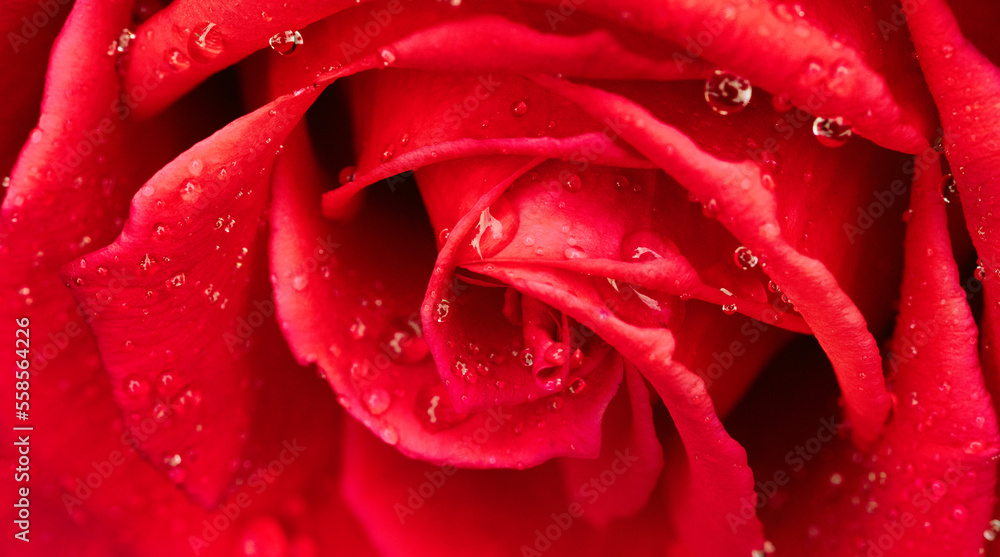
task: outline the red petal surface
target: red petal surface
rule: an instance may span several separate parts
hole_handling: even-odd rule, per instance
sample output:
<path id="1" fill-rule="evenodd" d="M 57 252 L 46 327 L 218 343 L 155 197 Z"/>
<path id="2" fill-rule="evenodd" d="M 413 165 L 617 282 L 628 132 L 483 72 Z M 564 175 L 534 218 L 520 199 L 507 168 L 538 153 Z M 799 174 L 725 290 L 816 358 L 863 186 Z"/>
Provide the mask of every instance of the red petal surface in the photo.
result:
<path id="1" fill-rule="evenodd" d="M 895 75 L 909 75 L 891 90 L 885 77 L 872 67 L 886 57 L 894 64 L 906 63 L 895 57 L 899 49 L 884 49 L 868 34 L 877 32 L 878 24 L 887 14 L 864 13 L 863 24 L 851 16 L 852 10 L 831 2 L 818 9 L 820 22 L 835 15 L 842 25 L 831 24 L 827 31 L 797 14 L 793 6 L 757 2 L 736 6 L 726 1 L 647 3 L 640 0 L 604 1 L 581 4 L 578 9 L 624 23 L 639 30 L 686 46 L 685 52 L 677 52 L 674 59 L 689 62 L 701 56 L 719 66 L 736 72 L 772 92 L 788 94 L 794 104 L 826 117 L 843 117 L 863 136 L 882 146 L 915 154 L 928 145 L 929 125 L 917 109 L 926 106 L 913 71 L 893 69 Z"/>
<path id="2" fill-rule="evenodd" d="M 536 80 L 574 100 L 597 118 L 618 118 L 622 121 L 621 135 L 685 186 L 705 204 L 715 202 L 724 225 L 762 260 L 762 265 L 795 303 L 830 357 L 844 392 L 848 414 L 858 442 L 869 445 L 876 438 L 889 411 L 889 400 L 884 387 L 876 345 L 863 317 L 823 264 L 798 252 L 782 238 L 773 194 L 762 184 L 762 171 L 751 162 L 728 163 L 715 158 L 701 150 L 678 130 L 655 119 L 644 109 L 618 96 L 538 75 Z M 839 308 L 837 312 L 830 312 L 829 305 Z"/>
<path id="3" fill-rule="evenodd" d="M 824 536 L 806 540 L 805 528 L 784 530 L 782 523 L 775 523 L 782 549 L 793 547 L 797 553 L 840 555 L 845 551 L 877 551 L 885 555 L 935 555 L 947 550 L 962 555 L 980 555 L 996 501 L 996 460 L 1000 447 L 996 419 L 979 364 L 976 328 L 951 255 L 944 204 L 938 189 L 940 171 L 928 169 L 916 182 L 906 242 L 906 268 L 900 312 L 887 359 L 893 393 L 898 402 L 892 420 L 874 453 L 850 459 L 848 454 L 836 465 L 837 481 L 813 486 L 807 505 L 810 510 L 801 520 L 818 525 Z M 804 512 L 797 504 L 786 512 Z M 785 525 L 797 523 L 800 519 L 788 517 Z M 847 515 L 855 520 L 833 519 Z"/>
<path id="4" fill-rule="evenodd" d="M 453 362 L 439 373 L 420 334 L 427 334 L 426 322 L 420 320 L 420 303 L 429 280 L 435 251 L 434 237 L 424 222 L 425 216 L 417 203 L 402 191 L 368 192 L 353 217 L 331 223 L 322 219 L 317 203 L 325 178 L 312 157 L 303 130 L 287 148 L 286 161 L 278 170 L 272 219 L 273 237 L 271 252 L 278 312 L 286 337 L 301 362 L 315 362 L 327 376 L 348 411 L 387 442 L 395 445 L 408 456 L 472 467 L 530 467 L 558 455 L 577 454 L 597 456 L 600 445 L 600 416 L 621 380 L 621 363 L 611 354 L 607 359 L 608 372 L 581 394 L 576 404 L 554 405 L 545 400 L 517 405 L 503 404 L 468 413 L 455 408 L 462 401 L 450 399 L 441 378 Z M 496 348 L 482 345 L 477 360 L 467 361 L 468 370 L 478 375 L 475 365 Z M 492 368 L 479 379 L 480 385 L 497 381 Z"/>
<path id="5" fill-rule="evenodd" d="M 125 73 L 123 88 L 136 102 L 135 112 L 138 118 L 146 118 L 161 111 L 210 76 L 262 48 L 267 48 L 270 38 L 277 33 L 299 28 L 354 4 L 348 0 L 341 0 L 335 3 L 316 1 L 290 3 L 262 0 L 234 5 L 224 2 L 209 3 L 191 0 L 173 2 L 141 25 L 135 32 L 136 37 Z"/>
<path id="6" fill-rule="evenodd" d="M 114 243 L 65 267 L 64 274 L 96 334 L 104 363 L 112 379 L 117 400 L 131 421 L 175 412 L 171 424 L 140 444 L 150 461 L 205 506 L 217 501 L 229 484 L 250 422 L 260 368 L 250 350 L 253 330 L 275 310 L 266 291 L 252 285 L 253 270 L 262 267 L 259 227 L 268 192 L 267 177 L 278 145 L 317 95 L 309 90 L 299 95 L 284 97 L 237 121 L 178 157 L 153 177 L 134 198 L 128 226 Z M 194 463 L 183 456 L 192 450 L 200 455 Z M 208 330 L 222 333 L 206 336 Z"/>
<path id="7" fill-rule="evenodd" d="M 52 44 L 71 7 L 54 2 L 44 7 L 35 0 L 9 0 L 0 5 L 0 32 L 8 44 L 0 52 L 0 75 L 18 77 L 14 79 L 5 79 L 0 85 L 0 98 L 5 99 L 0 108 L 0 122 L 4 123 L 0 133 L 0 173 L 5 175 L 12 166 L 32 127 L 37 121 L 45 77 L 46 64 Z M 3 190 L 0 194 L 0 199 L 7 192 Z"/>
<path id="8" fill-rule="evenodd" d="M 1000 109 L 992 102 L 1000 93 L 1000 70 L 963 36 L 947 5 L 934 0 L 920 6 L 909 18 L 914 41 L 938 109 L 944 130 L 944 148 L 958 188 L 968 230 L 981 262 L 985 294 L 983 326 L 984 331 L 984 364 L 988 370 L 987 379 L 994 391 L 998 383 L 997 373 L 1000 368 L 1000 353 L 992 340 L 1000 335 L 1000 260 L 1000 244 L 995 233 L 1000 225 L 997 196 L 1000 186 L 1000 131 L 995 124 L 1000 115 Z"/>

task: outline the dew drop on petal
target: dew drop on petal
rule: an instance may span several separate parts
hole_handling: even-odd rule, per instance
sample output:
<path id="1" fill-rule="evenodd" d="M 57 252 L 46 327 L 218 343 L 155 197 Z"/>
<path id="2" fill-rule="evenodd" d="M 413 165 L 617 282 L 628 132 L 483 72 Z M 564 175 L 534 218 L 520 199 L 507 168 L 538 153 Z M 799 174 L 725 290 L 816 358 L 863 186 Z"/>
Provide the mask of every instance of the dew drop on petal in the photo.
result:
<path id="1" fill-rule="evenodd" d="M 164 52 L 164 59 L 167 64 L 172 70 L 181 71 L 188 69 L 191 64 L 191 60 L 183 53 L 177 49 L 170 49 Z"/>
<path id="2" fill-rule="evenodd" d="M 940 183 L 940 192 L 945 203 L 952 203 L 958 200 L 959 195 L 955 179 L 951 173 L 944 175 Z"/>
<path id="3" fill-rule="evenodd" d="M 585 389 L 587 385 L 586 381 L 582 378 L 578 377 L 571 382 L 567 389 L 568 392 L 572 395 L 577 395 Z"/>
<path id="4" fill-rule="evenodd" d="M 528 106 L 526 101 L 522 99 L 514 102 L 511 106 L 511 114 L 516 117 L 520 117 L 525 115 L 528 111 Z"/>
<path id="5" fill-rule="evenodd" d="M 197 26 L 191 33 L 188 44 L 188 52 L 190 56 L 195 62 L 202 63 L 207 63 L 217 58 L 221 53 L 223 49 L 223 39 L 221 31 L 215 23 L 210 22 L 206 22 Z"/>
<path id="6" fill-rule="evenodd" d="M 713 75 L 706 80 L 704 96 L 711 109 L 721 115 L 735 114 L 741 111 L 749 104 L 752 94 L 752 86 L 748 80 L 732 73 L 716 70 Z"/>
<path id="7" fill-rule="evenodd" d="M 752 253 L 750 249 L 744 246 L 739 246 L 734 252 L 734 261 L 742 270 L 748 270 L 757 266 L 758 262 L 758 258 Z"/>
<path id="8" fill-rule="evenodd" d="M 295 54 L 297 50 L 304 42 L 301 33 L 297 30 L 287 30 L 275 34 L 269 40 L 269 44 L 272 50 L 283 56 L 291 56 Z"/>
<path id="9" fill-rule="evenodd" d="M 338 177 L 338 181 L 342 186 L 355 180 L 357 171 L 357 167 L 352 165 L 344 167 L 339 173 Z"/>
<path id="10" fill-rule="evenodd" d="M 450 302 L 446 299 L 441 299 L 437 304 L 435 308 L 435 314 L 437 322 L 441 323 L 446 321 L 449 315 L 451 308 Z"/>
<path id="11" fill-rule="evenodd" d="M 142 377 L 136 374 L 128 374 L 123 380 L 123 391 L 128 398 L 135 401 L 144 399 L 149 392 L 150 388 L 148 381 Z"/>
<path id="12" fill-rule="evenodd" d="M 363 400 L 366 407 L 370 413 L 377 416 L 382 414 L 389 408 L 391 401 L 391 397 L 385 389 L 379 388 L 374 388 L 365 395 Z"/>
<path id="13" fill-rule="evenodd" d="M 534 356 L 530 348 L 526 348 L 520 352 L 518 356 L 519 360 L 523 366 L 528 367 L 533 366 L 534 362 Z"/>
<path id="14" fill-rule="evenodd" d="M 384 48 L 379 51 L 379 56 L 382 61 L 382 66 L 387 67 L 395 62 L 396 58 L 395 54 L 388 48 Z"/>
<path id="15" fill-rule="evenodd" d="M 813 134 L 823 146 L 834 148 L 844 145 L 853 134 L 849 125 L 846 125 L 841 117 L 831 118 L 818 117 L 814 120 L 812 128 Z"/>
<path id="16" fill-rule="evenodd" d="M 417 392 L 415 400 L 414 412 L 423 427 L 429 431 L 436 433 L 453 427 L 466 419 L 468 415 L 456 411 L 444 386 L 439 382 L 426 385 Z"/>

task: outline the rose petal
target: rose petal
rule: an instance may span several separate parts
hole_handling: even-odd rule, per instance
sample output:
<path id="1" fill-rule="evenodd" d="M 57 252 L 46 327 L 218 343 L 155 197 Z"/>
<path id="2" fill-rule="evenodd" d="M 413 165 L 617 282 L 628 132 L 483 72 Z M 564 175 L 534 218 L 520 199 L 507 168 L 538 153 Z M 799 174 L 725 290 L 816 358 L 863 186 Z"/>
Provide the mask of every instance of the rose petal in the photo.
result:
<path id="1" fill-rule="evenodd" d="M 646 505 L 663 469 L 663 451 L 654 429 L 649 393 L 642 378 L 631 365 L 626 367 L 626 387 L 622 389 L 609 407 L 604 418 L 603 444 L 600 457 L 594 460 L 564 458 L 560 461 L 568 496 L 582 505 L 600 499 L 601 504 L 584 516 L 590 522 L 602 527 L 613 519 L 634 516 Z M 605 482 L 608 469 L 615 475 L 615 482 L 609 486 Z M 599 486 L 589 482 L 590 478 L 598 478 Z M 624 440 L 629 440 L 626 447 L 617 446 Z"/>
<path id="2" fill-rule="evenodd" d="M 783 538 L 782 552 L 792 548 L 793 553 L 836 555 L 876 547 L 886 555 L 933 555 L 945 546 L 961 554 L 982 554 L 994 508 L 997 473 L 995 464 L 1000 447 L 996 418 L 979 363 L 976 326 L 952 256 L 944 203 L 938 190 L 940 171 L 930 168 L 916 179 L 912 202 L 913 216 L 907 231 L 902 305 L 886 361 L 897 403 L 893 417 L 873 454 L 852 456 L 845 451 L 829 470 L 837 475 L 832 485 L 821 475 L 819 485 L 791 492 L 804 497 L 783 512 L 789 514 L 804 513 L 802 520 L 819 526 L 824 535 L 817 539 L 805 539 L 802 530 L 775 523 Z M 829 516 L 852 517 L 848 520 L 829 520 Z M 865 512 L 859 512 L 858 503 L 865 505 Z M 886 546 L 887 534 L 893 541 Z"/>
<path id="3" fill-rule="evenodd" d="M 0 58 L 0 74 L 7 76 L 17 76 L 17 79 L 6 79 L 0 86 L 0 97 L 5 100 L 0 107 L 0 121 L 5 123 L 0 135 L 0 172 L 6 173 L 12 166 L 33 125 L 37 122 L 38 107 L 41 102 L 48 57 L 53 42 L 66 17 L 70 11 L 69 6 L 54 4 L 43 10 L 38 2 L 29 0 L 7 0 L 0 9 L 0 33 L 6 38 L 10 48 L 4 48 Z M 0 199 L 7 192 L 0 190 Z"/>
<path id="4" fill-rule="evenodd" d="M 1000 114 L 991 100 L 1000 95 L 1000 70 L 963 37 L 947 5 L 935 0 L 919 6 L 908 19 L 923 69 L 937 105 L 944 130 L 944 148 L 958 188 L 968 230 L 981 262 L 985 293 L 983 327 L 985 339 L 996 339 L 1000 333 L 1000 275 L 996 271 L 1000 266 L 1000 249 L 994 231 L 1000 227 L 996 196 L 1000 163 L 1000 134 L 995 123 Z M 983 347 L 984 365 L 988 368 L 987 378 L 995 392 L 1000 356 L 995 343 L 988 340 Z"/>
<path id="5" fill-rule="evenodd" d="M 135 31 L 136 37 L 125 73 L 124 90 L 130 92 L 137 102 L 134 110 L 137 117 L 146 118 L 162 110 L 210 76 L 260 49 L 268 46 L 269 38 L 290 28 L 294 30 L 355 4 L 352 0 L 334 2 L 312 1 L 298 2 L 291 6 L 286 2 L 261 1 L 235 6 L 223 2 L 209 3 L 193 1 L 175 1 L 146 21 Z"/>
<path id="6" fill-rule="evenodd" d="M 823 264 L 796 251 L 782 238 L 776 215 L 774 196 L 761 183 L 761 169 L 751 162 L 729 163 L 717 159 L 701 150 L 678 130 L 655 119 L 644 109 L 619 96 L 537 75 L 536 80 L 576 101 L 597 118 L 619 118 L 622 137 L 658 164 L 705 203 L 715 202 L 727 228 L 754 252 L 765 256 L 766 270 L 793 300 L 831 358 L 845 397 L 847 413 L 854 428 L 855 439 L 861 444 L 869 444 L 876 439 L 889 411 L 889 403 L 881 373 L 876 345 L 863 317 Z M 837 307 L 837 312 L 829 311 L 830 304 Z"/>
<path id="7" fill-rule="evenodd" d="M 286 337 L 301 363 L 318 363 L 351 415 L 408 456 L 472 467 L 530 467 L 558 455 L 597 456 L 600 445 L 600 417 L 621 380 L 621 363 L 608 354 L 607 370 L 571 404 L 552 406 L 550 399 L 514 406 L 506 405 L 464 415 L 455 408 L 460 401 L 451 399 L 419 333 L 427 334 L 426 320 L 421 324 L 419 305 L 430 277 L 436 242 L 414 200 L 398 191 L 392 196 L 371 190 L 351 219 L 333 222 L 323 221 L 315 204 L 325 180 L 310 151 L 303 129 L 287 149 L 276 174 L 271 252 L 278 312 Z M 479 382 L 495 381 L 492 368 Z M 491 347 L 483 346 L 480 355 L 484 359 Z M 451 362 L 441 371 L 451 374 Z"/>
<path id="8" fill-rule="evenodd" d="M 254 324 L 274 310 L 261 282 L 254 286 L 253 271 L 261 268 L 258 225 L 267 197 L 267 172 L 274 160 L 276 147 L 317 95 L 308 91 L 278 100 L 237 121 L 184 153 L 152 178 L 134 198 L 128 226 L 114 243 L 62 269 L 64 276 L 90 320 L 115 389 L 116 398 L 125 412 L 138 418 L 173 414 L 171 427 L 162 429 L 140 445 L 153 463 L 206 507 L 221 497 L 232 476 L 231 462 L 241 454 L 257 388 L 253 379 L 260 371 L 249 351 Z M 190 463 L 182 456 L 193 449 L 202 456 Z M 210 329 L 223 332 L 220 336 L 201 334 Z M 197 434 L 200 425 L 210 421 L 212 426 Z M 171 326 L 163 326 L 161 320 L 169 318 Z"/>
<path id="9" fill-rule="evenodd" d="M 916 72 L 894 70 L 901 78 L 897 87 L 891 90 L 885 79 L 872 66 L 881 62 L 881 45 L 869 36 L 889 14 L 866 13 L 842 7 L 842 3 L 814 6 L 821 15 L 803 20 L 789 5 L 773 6 L 769 3 L 748 3 L 738 7 L 723 0 L 665 7 L 658 3 L 650 4 L 637 0 L 621 1 L 586 2 L 579 9 L 625 23 L 643 32 L 688 46 L 686 53 L 677 53 L 685 61 L 692 61 L 700 56 L 720 66 L 736 72 L 770 91 L 788 94 L 794 104 L 823 116 L 845 118 L 859 134 L 885 147 L 916 154 L 928 145 L 929 126 L 918 110 L 927 106 L 921 96 Z M 845 23 L 841 26 L 830 25 L 835 29 L 851 33 L 849 42 L 844 45 L 845 36 L 834 37 L 819 26 L 834 19 Z M 905 60 L 893 60 L 892 64 L 905 64 Z"/>
<path id="10" fill-rule="evenodd" d="M 683 440 L 688 459 L 689 473 L 678 493 L 671 494 L 681 545 L 692 551 L 697 548 L 710 554 L 727 554 L 748 553 L 763 546 L 763 534 L 754 512 L 756 495 L 753 491 L 753 478 L 747 465 L 745 452 L 726 432 L 716 415 L 701 379 L 671 359 L 674 347 L 672 335 L 667 330 L 635 327 L 620 320 L 605 305 L 592 285 L 568 273 L 556 271 L 536 272 L 523 269 L 511 270 L 499 268 L 483 273 L 516 285 L 518 289 L 564 311 L 594 331 L 621 352 L 626 361 L 633 363 L 652 384 L 664 401 Z M 740 517 L 739 527 L 732 526 L 732 517 Z"/>

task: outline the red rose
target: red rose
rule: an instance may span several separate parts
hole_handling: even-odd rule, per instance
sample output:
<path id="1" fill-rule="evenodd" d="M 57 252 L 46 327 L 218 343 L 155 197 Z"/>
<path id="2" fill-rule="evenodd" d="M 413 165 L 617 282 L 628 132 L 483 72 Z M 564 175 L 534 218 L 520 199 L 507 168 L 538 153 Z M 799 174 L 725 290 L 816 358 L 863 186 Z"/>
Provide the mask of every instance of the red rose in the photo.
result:
<path id="1" fill-rule="evenodd" d="M 10 165 L 0 221 L 4 334 L 14 363 L 5 377 L 9 514 L 6 546 L 15 555 L 663 555 L 885 555 L 994 552 L 998 432 L 991 394 L 996 384 L 997 265 L 994 219 L 1000 44 L 989 35 L 990 7 L 921 0 L 895 5 L 673 4 L 602 0 L 524 3 L 383 1 L 244 4 L 7 2 L 0 23 L 6 34 L 0 161 Z"/>

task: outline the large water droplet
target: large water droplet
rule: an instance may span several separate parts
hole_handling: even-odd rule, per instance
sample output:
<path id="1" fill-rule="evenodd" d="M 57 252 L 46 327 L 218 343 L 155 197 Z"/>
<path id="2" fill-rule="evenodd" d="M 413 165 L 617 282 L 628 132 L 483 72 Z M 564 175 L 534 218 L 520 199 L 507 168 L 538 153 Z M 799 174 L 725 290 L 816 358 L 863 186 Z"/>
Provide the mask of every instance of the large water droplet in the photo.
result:
<path id="1" fill-rule="evenodd" d="M 269 40 L 269 44 L 272 50 L 283 56 L 290 56 L 295 54 L 298 47 L 303 44 L 303 38 L 300 32 L 296 30 L 286 30 L 272 36 Z"/>
<path id="2" fill-rule="evenodd" d="M 190 56 L 195 62 L 202 63 L 207 63 L 217 58 L 221 53 L 223 49 L 223 39 L 221 31 L 215 23 L 210 22 L 206 22 L 197 26 L 191 33 L 188 44 L 188 52 Z"/>
<path id="3" fill-rule="evenodd" d="M 511 108 L 511 114 L 516 117 L 520 117 L 525 115 L 528 111 L 528 106 L 526 100 L 519 100 L 512 103 Z"/>
<path id="4" fill-rule="evenodd" d="M 572 395 L 577 395 L 585 389 L 587 385 L 586 381 L 582 378 L 578 377 L 571 382 L 567 389 L 568 392 Z"/>
<path id="5" fill-rule="evenodd" d="M 716 70 L 713 75 L 706 80 L 704 96 L 711 109 L 721 115 L 726 115 L 740 112 L 749 104 L 752 94 L 752 86 L 748 80 L 732 73 Z"/>
<path id="6" fill-rule="evenodd" d="M 470 243 L 471 247 L 475 249 L 480 258 L 489 258 L 500 252 L 513 240 L 519 225 L 519 217 L 512 205 L 505 197 L 501 197 L 490 206 L 482 211 L 473 238 Z"/>
<path id="7" fill-rule="evenodd" d="M 734 261 L 742 270 L 748 270 L 757 266 L 758 262 L 758 258 L 752 253 L 750 249 L 744 246 L 739 246 L 734 252 Z"/>
<path id="8" fill-rule="evenodd" d="M 566 171 L 560 174 L 559 180 L 561 183 L 563 188 L 568 192 L 574 193 L 580 191 L 582 188 L 582 182 L 580 178 L 577 174 Z"/>
<path id="9" fill-rule="evenodd" d="M 830 118 L 817 117 L 812 126 L 813 134 L 822 145 L 833 148 L 843 146 L 853 134 L 849 125 L 844 124 L 842 117 Z"/>
<path id="10" fill-rule="evenodd" d="M 451 308 L 450 301 L 446 299 L 441 299 L 437 304 L 435 308 L 435 312 L 436 320 L 440 323 L 446 321 L 449 315 Z"/>

